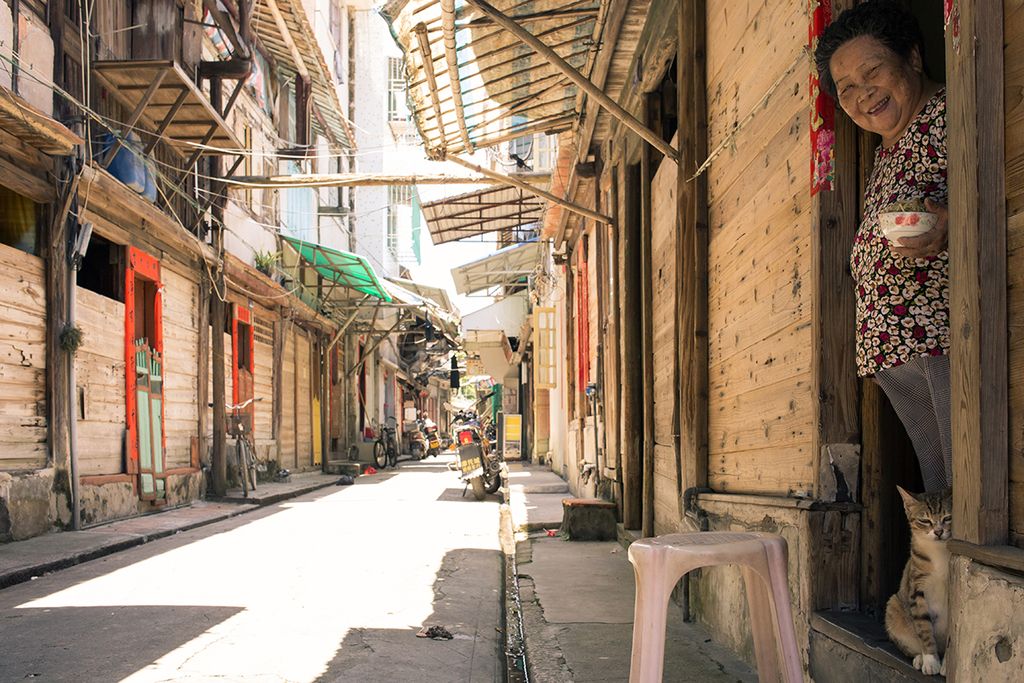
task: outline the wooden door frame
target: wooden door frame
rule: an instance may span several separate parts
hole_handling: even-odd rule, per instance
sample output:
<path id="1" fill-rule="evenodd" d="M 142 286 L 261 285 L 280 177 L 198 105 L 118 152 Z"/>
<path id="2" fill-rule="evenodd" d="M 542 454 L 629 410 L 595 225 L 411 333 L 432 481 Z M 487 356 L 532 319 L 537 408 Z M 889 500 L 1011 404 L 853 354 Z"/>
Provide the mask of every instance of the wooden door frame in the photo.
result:
<path id="1" fill-rule="evenodd" d="M 126 418 L 128 438 L 126 473 L 132 475 L 133 486 L 138 494 L 139 455 L 138 448 L 138 416 L 136 402 L 137 381 L 135 375 L 134 342 L 136 317 L 135 302 L 135 282 L 138 278 L 154 284 L 154 337 L 151 346 L 160 356 L 164 383 L 166 387 L 167 367 L 163 345 L 162 304 L 163 285 L 160 278 L 160 264 L 157 258 L 133 246 L 126 246 L 127 254 L 125 269 L 125 308 L 124 331 L 126 406 Z M 166 471 L 166 439 L 165 416 L 166 410 L 161 409 L 162 455 Z"/>
<path id="2" fill-rule="evenodd" d="M 1008 414 L 1007 234 L 1005 178 L 1004 48 L 1003 3 L 981 3 L 970 0 L 957 0 L 954 21 L 959 21 L 959 32 L 946 30 L 946 44 L 949 216 L 951 368 L 951 393 L 953 446 L 954 552 L 971 556 L 974 547 L 1008 543 Z"/>

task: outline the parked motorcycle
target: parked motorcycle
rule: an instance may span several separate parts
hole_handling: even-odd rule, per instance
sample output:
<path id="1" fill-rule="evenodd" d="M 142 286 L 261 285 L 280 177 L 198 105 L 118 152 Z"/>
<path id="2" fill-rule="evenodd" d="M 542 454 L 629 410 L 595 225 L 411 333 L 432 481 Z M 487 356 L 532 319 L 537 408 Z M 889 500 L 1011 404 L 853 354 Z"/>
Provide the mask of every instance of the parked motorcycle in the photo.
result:
<path id="1" fill-rule="evenodd" d="M 414 460 L 421 460 L 426 456 L 428 448 L 426 439 L 421 429 L 418 420 L 415 427 L 407 433 L 409 444 L 410 454 Z"/>
<path id="2" fill-rule="evenodd" d="M 495 493 L 501 485 L 501 459 L 490 447 L 490 442 L 482 432 L 480 422 L 472 415 L 461 415 L 460 420 L 454 427 L 458 445 L 460 479 L 470 485 L 477 500 L 483 500 L 485 493 Z"/>
<path id="3" fill-rule="evenodd" d="M 441 442 L 437 425 L 428 417 L 424 417 L 419 422 L 421 431 L 423 435 L 426 445 L 426 456 L 436 456 L 440 454 L 441 450 Z"/>

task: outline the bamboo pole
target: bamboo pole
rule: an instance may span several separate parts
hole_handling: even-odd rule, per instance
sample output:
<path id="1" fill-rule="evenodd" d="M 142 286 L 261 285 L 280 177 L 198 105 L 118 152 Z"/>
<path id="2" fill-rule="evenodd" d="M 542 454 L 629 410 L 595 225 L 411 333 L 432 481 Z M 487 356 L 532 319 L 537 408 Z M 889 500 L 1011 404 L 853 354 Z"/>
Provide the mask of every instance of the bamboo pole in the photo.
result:
<path id="1" fill-rule="evenodd" d="M 450 155 L 445 159 L 488 177 L 514 186 L 548 200 L 573 212 L 605 224 L 613 224 L 613 220 L 605 215 L 565 200 L 523 181 L 516 177 L 496 172 L 477 165 L 457 156 Z"/>
<path id="2" fill-rule="evenodd" d="M 506 176 L 495 174 L 472 176 L 456 176 L 444 174 L 418 175 L 396 175 L 365 173 L 335 173 L 333 174 L 301 174 L 277 176 L 239 176 L 219 178 L 220 183 L 232 186 L 263 189 L 342 187 L 363 186 L 394 186 L 464 184 L 482 184 L 489 185 L 509 182 Z M 550 182 L 550 174 L 546 173 L 521 174 L 518 178 L 538 184 Z"/>
<path id="3" fill-rule="evenodd" d="M 455 36 L 455 0 L 440 0 L 441 9 L 443 42 L 451 92 L 463 145 L 466 151 L 472 153 L 474 149 L 465 121 L 464 107 L 458 70 Z M 440 130 L 443 139 L 443 128 L 438 120 Z"/>
<path id="4" fill-rule="evenodd" d="M 281 38 L 289 50 L 299 75 L 308 81 L 311 78 L 302 55 L 298 49 L 277 4 L 276 0 L 266 0 L 268 6 L 273 16 Z"/>
<path id="5" fill-rule="evenodd" d="M 602 104 L 609 113 L 674 162 L 678 163 L 678 152 L 672 147 L 608 96 L 602 89 L 588 79 L 564 60 L 553 50 L 506 15 L 498 10 L 485 0 L 466 0 L 489 17 L 497 24 L 530 46 L 553 66 L 559 70 L 589 95 Z M 458 101 L 459 109 L 461 114 L 461 101 Z M 451 4 L 455 0 L 446 0 Z M 442 0 L 442 7 L 446 1 Z"/>
<path id="6" fill-rule="evenodd" d="M 420 22 L 413 28 L 418 42 L 424 67 L 424 72 L 427 80 L 440 138 L 440 152 L 443 157 L 446 149 L 446 137 L 442 120 L 442 114 L 432 56 L 426 24 Z"/>

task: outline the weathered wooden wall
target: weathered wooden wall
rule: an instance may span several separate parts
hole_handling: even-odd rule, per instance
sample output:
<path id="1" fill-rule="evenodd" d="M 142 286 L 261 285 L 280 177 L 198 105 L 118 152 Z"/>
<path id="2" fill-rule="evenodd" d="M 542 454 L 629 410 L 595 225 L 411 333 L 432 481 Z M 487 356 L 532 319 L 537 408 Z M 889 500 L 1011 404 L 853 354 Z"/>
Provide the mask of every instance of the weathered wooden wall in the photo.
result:
<path id="1" fill-rule="evenodd" d="M 254 316 L 254 396 L 260 401 L 255 404 L 254 434 L 258 457 L 266 457 L 266 448 L 274 443 L 273 424 L 273 379 L 274 375 L 273 360 L 273 338 L 275 321 L 269 312 L 262 314 L 258 309 Z"/>
<path id="2" fill-rule="evenodd" d="M 79 389 L 78 438 L 79 470 L 82 476 L 124 473 L 123 447 L 126 424 L 126 393 L 124 325 L 126 307 L 123 303 L 78 286 L 77 291 L 77 323 L 84 333 L 84 343 L 75 356 L 76 378 Z"/>
<path id="3" fill-rule="evenodd" d="M 677 218 L 676 182 L 677 174 L 675 162 L 663 160 L 655 174 L 651 189 L 652 268 L 651 275 L 653 326 L 654 410 L 654 529 L 657 534 L 678 532 L 680 491 L 677 476 L 679 466 L 674 425 L 676 405 L 676 367 L 677 339 L 675 321 L 679 285 L 676 272 Z"/>
<path id="4" fill-rule="evenodd" d="M 45 466 L 47 459 L 45 303 L 44 264 L 42 259 L 0 243 L 0 469 L 29 469 Z"/>
<path id="5" fill-rule="evenodd" d="M 285 339 L 281 371 L 282 403 L 281 430 L 280 434 L 281 442 L 280 467 L 294 469 L 296 465 L 296 442 L 295 385 L 296 377 L 295 366 L 296 348 L 295 343 L 294 324 L 290 322 L 285 322 Z"/>
<path id="6" fill-rule="evenodd" d="M 164 365 L 164 427 L 166 438 L 166 468 L 171 469 L 191 466 L 191 439 L 198 434 L 199 412 L 199 370 L 196 359 L 199 347 L 199 287 L 193 272 L 185 276 L 188 271 L 168 268 L 166 260 L 160 274 L 164 289 L 162 297 Z"/>
<path id="7" fill-rule="evenodd" d="M 1010 440 L 1009 463 L 1009 496 L 1010 538 L 1012 543 L 1024 548 L 1024 0 L 1004 0 L 1005 114 L 1006 190 L 1008 230 L 1007 239 L 1007 316 L 1009 331 L 1009 428 Z"/>
<path id="8" fill-rule="evenodd" d="M 815 458 L 812 452 L 811 321 L 813 288 L 811 284 L 807 72 L 807 30 L 806 3 L 801 0 L 768 3 L 761 0 L 742 0 L 730 3 L 708 3 L 707 75 L 709 147 L 713 154 L 724 144 L 708 171 L 709 215 L 709 484 L 716 490 L 782 494 L 813 492 Z"/>
<path id="9" fill-rule="evenodd" d="M 296 441 L 296 467 L 303 468 L 310 466 L 313 461 L 312 402 L 311 369 L 311 355 L 310 336 L 303 330 L 296 327 L 295 344 L 295 383 L 296 429 L 295 435 Z"/>

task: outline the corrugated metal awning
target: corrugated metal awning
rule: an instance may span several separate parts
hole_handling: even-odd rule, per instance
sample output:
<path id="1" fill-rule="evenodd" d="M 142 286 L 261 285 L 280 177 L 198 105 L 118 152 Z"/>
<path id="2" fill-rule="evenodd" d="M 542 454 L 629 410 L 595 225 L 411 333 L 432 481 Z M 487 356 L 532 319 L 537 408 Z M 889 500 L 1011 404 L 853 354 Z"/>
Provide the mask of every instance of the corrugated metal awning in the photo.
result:
<path id="1" fill-rule="evenodd" d="M 546 203 L 542 198 L 511 186 L 496 186 L 422 204 L 421 208 L 434 244 L 441 244 L 496 231 L 514 231 L 524 226 L 540 223 Z"/>
<path id="2" fill-rule="evenodd" d="M 348 121 L 345 117 L 329 70 L 310 24 L 301 0 L 276 0 L 276 6 L 280 11 L 290 35 L 303 59 L 305 69 L 309 73 L 314 103 L 326 123 L 328 130 L 315 118 L 313 126 L 334 140 L 335 144 L 346 149 L 354 147 L 353 134 Z M 252 26 L 260 41 L 272 54 L 279 67 L 288 75 L 294 76 L 298 72 L 290 48 L 279 30 L 272 10 L 267 2 L 255 2 Z"/>
<path id="3" fill-rule="evenodd" d="M 378 278 L 372 267 L 363 256 L 327 247 L 288 236 L 282 235 L 282 239 L 294 249 L 305 264 L 326 280 L 335 285 L 355 290 L 379 299 L 389 303 L 393 298 Z"/>
<path id="4" fill-rule="evenodd" d="M 470 151 L 534 132 L 566 130 L 576 117 L 577 89 L 566 77 L 528 46 L 495 24 L 465 0 L 429 0 L 422 2 L 391 0 L 381 10 L 405 56 L 410 110 L 431 156 Z M 555 0 L 496 0 L 493 4 L 531 32 L 585 76 L 591 70 L 596 49 L 594 35 L 600 0 L 559 1 Z"/>
<path id="5" fill-rule="evenodd" d="M 455 283 L 456 289 L 459 294 L 465 295 L 497 287 L 514 286 L 523 283 L 525 279 L 536 271 L 543 255 L 544 243 L 535 240 L 501 249 L 484 258 L 453 268 L 451 272 Z"/>

